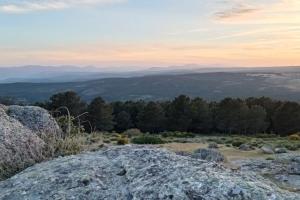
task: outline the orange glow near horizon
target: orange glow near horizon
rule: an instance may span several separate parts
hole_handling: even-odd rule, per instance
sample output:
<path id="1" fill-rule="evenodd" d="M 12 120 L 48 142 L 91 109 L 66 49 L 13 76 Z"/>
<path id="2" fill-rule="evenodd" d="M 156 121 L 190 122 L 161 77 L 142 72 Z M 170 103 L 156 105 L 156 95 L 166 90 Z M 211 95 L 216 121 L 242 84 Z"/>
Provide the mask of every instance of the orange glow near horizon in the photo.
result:
<path id="1" fill-rule="evenodd" d="M 151 34 L 147 30 L 135 25 L 137 39 L 130 35 L 131 30 L 124 28 L 124 34 L 102 30 L 98 37 L 89 40 L 89 33 L 86 29 L 79 38 L 87 38 L 76 41 L 75 39 L 68 43 L 54 42 L 47 43 L 47 38 L 53 39 L 57 30 L 47 36 L 39 43 L 35 44 L 34 37 L 32 43 L 27 43 L 25 40 L 13 45 L 7 42 L 0 46 L 0 66 L 9 65 L 37 64 L 44 65 L 63 65 L 67 64 L 105 66 L 137 66 L 160 65 L 166 66 L 171 65 L 199 64 L 204 65 L 217 65 L 246 67 L 265 66 L 293 66 L 300 65 L 300 0 L 281 0 L 259 1 L 256 5 L 251 1 L 233 0 L 228 11 L 220 6 L 213 12 L 206 12 L 215 14 L 199 18 L 199 27 L 187 25 L 191 21 L 198 21 L 190 16 L 181 24 L 168 25 L 164 30 L 160 30 L 166 25 L 162 24 L 159 30 Z M 110 34 L 116 34 L 116 38 L 105 39 Z M 159 24 L 154 24 L 148 23 L 156 29 Z M 120 28 L 121 24 L 115 24 L 114 28 Z M 131 2 L 123 0 L 122 5 Z M 177 18 L 185 18 L 183 14 Z M 156 16 L 150 12 L 150 17 Z M 123 35 L 128 34 L 128 39 Z M 193 0 L 187 0 L 192 4 Z M 11 39 L 11 35 L 6 37 Z"/>

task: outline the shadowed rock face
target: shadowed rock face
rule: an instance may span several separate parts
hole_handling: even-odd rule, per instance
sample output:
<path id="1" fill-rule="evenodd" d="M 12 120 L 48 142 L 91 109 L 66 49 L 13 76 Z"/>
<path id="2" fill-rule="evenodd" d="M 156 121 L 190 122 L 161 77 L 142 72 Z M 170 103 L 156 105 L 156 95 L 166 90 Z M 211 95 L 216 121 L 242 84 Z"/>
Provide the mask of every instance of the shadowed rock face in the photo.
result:
<path id="1" fill-rule="evenodd" d="M 55 121 L 49 114 L 46 110 L 36 107 L 4 106 L 0 104 L 0 179 L 4 178 L 15 172 L 20 170 L 39 161 L 43 160 L 43 149 L 46 143 L 38 136 L 42 133 L 49 134 L 53 134 L 59 132 L 59 128 Z"/>
<path id="2" fill-rule="evenodd" d="M 166 150 L 159 149 L 143 146 L 125 146 L 121 147 L 110 147 L 107 149 L 96 152 L 61 158 L 33 166 L 7 180 L 0 183 L 0 199 L 78 199 L 82 200 L 105 199 L 135 200 L 146 199 L 174 199 L 178 200 L 193 199 L 204 199 L 211 200 L 215 199 L 256 200 L 278 200 L 280 199 L 295 200 L 300 198 L 299 194 L 289 192 L 282 190 L 267 180 L 255 174 L 249 172 L 233 173 L 216 163 L 188 157 L 177 155 Z"/>

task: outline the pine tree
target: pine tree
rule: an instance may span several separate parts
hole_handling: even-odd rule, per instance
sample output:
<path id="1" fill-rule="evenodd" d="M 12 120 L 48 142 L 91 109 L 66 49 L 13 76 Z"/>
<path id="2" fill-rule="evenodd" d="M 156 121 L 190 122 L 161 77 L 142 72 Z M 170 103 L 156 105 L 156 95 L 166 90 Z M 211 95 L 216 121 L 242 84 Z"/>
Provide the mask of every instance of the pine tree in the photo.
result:
<path id="1" fill-rule="evenodd" d="M 100 97 L 96 97 L 89 105 L 88 108 L 89 120 L 92 125 L 96 130 L 103 131 L 109 131 L 113 129 L 114 127 L 113 117 L 112 112 L 113 114 L 112 106 L 108 104 L 106 104 L 104 100 Z"/>

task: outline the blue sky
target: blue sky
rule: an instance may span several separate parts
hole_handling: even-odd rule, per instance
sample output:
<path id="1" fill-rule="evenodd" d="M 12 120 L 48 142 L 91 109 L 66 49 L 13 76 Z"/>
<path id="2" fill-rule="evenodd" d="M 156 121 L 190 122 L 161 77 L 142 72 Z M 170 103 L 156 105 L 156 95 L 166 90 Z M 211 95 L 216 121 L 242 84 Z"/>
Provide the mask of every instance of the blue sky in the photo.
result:
<path id="1" fill-rule="evenodd" d="M 6 0 L 0 0 L 0 66 L 26 65 L 30 64 L 45 65 L 78 65 L 113 66 L 124 67 L 135 66 L 140 67 L 197 64 L 212 66 L 216 65 L 227 66 L 263 66 L 286 65 L 300 65 L 300 4 L 298 0 L 144 0 Z"/>

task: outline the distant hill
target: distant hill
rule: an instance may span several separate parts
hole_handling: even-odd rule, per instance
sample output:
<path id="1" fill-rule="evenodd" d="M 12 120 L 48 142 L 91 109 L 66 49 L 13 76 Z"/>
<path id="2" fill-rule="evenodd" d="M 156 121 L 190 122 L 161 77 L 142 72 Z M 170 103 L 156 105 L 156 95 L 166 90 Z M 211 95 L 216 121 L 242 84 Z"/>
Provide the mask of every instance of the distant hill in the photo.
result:
<path id="1" fill-rule="evenodd" d="M 137 67 L 122 68 L 108 67 L 105 68 L 89 66 L 84 67 L 72 66 L 39 66 L 35 65 L 31 66 L 7 67 L 0 67 L 0 83 L 14 83 L 18 82 L 37 83 L 73 82 L 86 81 L 107 78 L 125 78 L 154 75 L 177 75 L 197 73 L 229 72 L 260 72 L 269 73 L 300 72 L 300 67 L 275 67 L 253 68 L 245 68 L 231 67 L 233 68 L 214 66 L 205 66 L 189 64 L 191 65 L 163 67 L 154 67 L 145 69 Z"/>
<path id="2" fill-rule="evenodd" d="M 276 99 L 295 100 L 300 100 L 300 72 L 216 72 L 212 73 L 200 73 L 173 75 L 159 75 L 125 78 L 109 78 L 87 81 L 60 83 L 22 83 L 0 84 L 0 96 L 10 96 L 26 100 L 31 102 L 38 101 L 42 101 L 48 99 L 52 94 L 69 90 L 74 90 L 86 100 L 90 100 L 97 96 L 101 96 L 109 101 L 122 100 L 135 100 L 139 99 L 150 100 L 162 100 L 169 99 L 181 94 L 185 94 L 191 96 L 199 96 L 209 100 L 219 100 L 225 97 L 251 97 L 268 96 Z"/>

